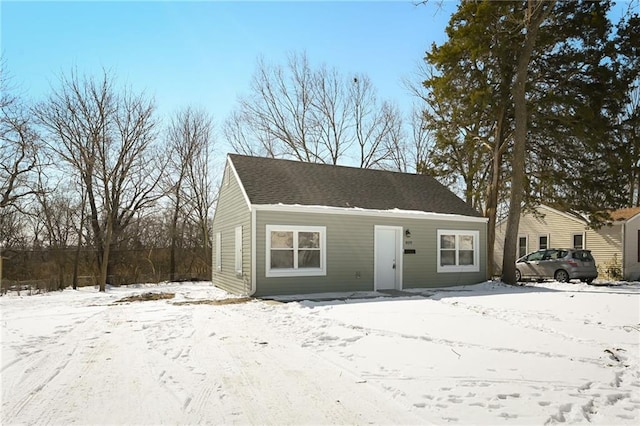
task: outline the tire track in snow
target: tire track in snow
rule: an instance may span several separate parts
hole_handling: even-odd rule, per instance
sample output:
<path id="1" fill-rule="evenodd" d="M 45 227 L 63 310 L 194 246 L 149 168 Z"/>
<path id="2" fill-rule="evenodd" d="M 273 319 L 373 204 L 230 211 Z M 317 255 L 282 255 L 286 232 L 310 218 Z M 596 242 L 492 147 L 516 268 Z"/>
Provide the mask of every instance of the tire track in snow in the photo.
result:
<path id="1" fill-rule="evenodd" d="M 74 322 L 74 327 L 67 329 L 56 329 L 52 335 L 28 339 L 28 343 L 17 349 L 22 356 L 3 368 L 2 411 L 2 423 L 10 419 L 19 418 L 27 411 L 32 411 L 34 406 L 40 406 L 47 403 L 43 395 L 47 390 L 47 386 L 56 380 L 67 367 L 79 348 L 72 343 L 80 336 L 91 331 L 91 324 L 93 319 L 102 315 L 102 308 L 96 312 L 87 313 L 88 316 Z M 14 378 L 11 382 L 7 382 L 7 376 Z M 50 410 L 56 410 L 53 406 Z M 49 417 L 45 415 L 45 420 Z"/>
<path id="2" fill-rule="evenodd" d="M 267 318 L 269 313 L 257 302 L 228 310 L 224 307 L 204 307 L 197 311 L 197 315 L 211 315 L 209 329 L 198 328 L 199 334 L 195 338 L 192 354 L 192 361 L 199 365 L 207 365 L 206 380 L 210 385 L 193 394 L 186 421 L 243 424 L 359 424 L 372 422 L 379 424 L 424 423 L 424 419 L 415 417 L 389 399 L 384 393 L 367 384 L 359 383 L 357 377 L 316 355 L 315 351 L 303 347 L 291 334 L 271 328 Z M 324 373 L 319 375 L 309 373 L 319 371 Z M 195 324 L 203 322 L 200 318 Z"/>

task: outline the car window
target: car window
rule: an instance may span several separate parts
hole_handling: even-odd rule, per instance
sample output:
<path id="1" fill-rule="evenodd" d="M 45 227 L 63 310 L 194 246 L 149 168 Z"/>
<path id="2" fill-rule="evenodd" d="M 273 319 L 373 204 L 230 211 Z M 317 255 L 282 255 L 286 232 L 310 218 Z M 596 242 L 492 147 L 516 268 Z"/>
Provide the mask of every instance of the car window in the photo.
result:
<path id="1" fill-rule="evenodd" d="M 544 249 L 543 251 L 534 252 L 527 256 L 526 260 L 529 261 L 537 261 L 542 260 L 545 253 Z"/>
<path id="2" fill-rule="evenodd" d="M 544 259 L 545 260 L 553 260 L 558 259 L 559 255 L 559 251 L 557 250 L 548 250 L 545 252 Z"/>
<path id="3" fill-rule="evenodd" d="M 577 251 L 575 252 L 574 252 L 572 257 L 578 260 L 583 261 L 593 261 L 593 258 L 590 252 L 586 251 Z"/>

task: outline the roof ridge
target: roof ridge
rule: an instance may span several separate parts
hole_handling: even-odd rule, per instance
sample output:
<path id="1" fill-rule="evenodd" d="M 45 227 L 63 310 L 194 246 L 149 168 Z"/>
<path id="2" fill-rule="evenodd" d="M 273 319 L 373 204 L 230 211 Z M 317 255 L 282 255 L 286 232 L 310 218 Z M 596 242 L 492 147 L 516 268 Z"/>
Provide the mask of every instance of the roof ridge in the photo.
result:
<path id="1" fill-rule="evenodd" d="M 280 161 L 293 163 L 297 164 L 318 166 L 322 167 L 341 168 L 375 172 L 390 173 L 417 176 L 428 176 L 433 178 L 433 176 L 417 173 L 405 172 L 398 170 L 377 169 L 371 168 L 366 168 L 355 166 L 339 164 L 321 163 L 317 162 L 303 161 L 295 159 L 286 158 L 264 157 L 233 153 L 227 155 L 232 156 L 271 161 Z"/>

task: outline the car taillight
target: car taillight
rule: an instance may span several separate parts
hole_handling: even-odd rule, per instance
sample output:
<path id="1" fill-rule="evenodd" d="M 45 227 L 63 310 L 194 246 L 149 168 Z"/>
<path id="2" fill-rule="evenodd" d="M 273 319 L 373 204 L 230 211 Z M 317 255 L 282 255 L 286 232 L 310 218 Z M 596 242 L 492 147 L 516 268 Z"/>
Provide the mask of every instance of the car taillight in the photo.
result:
<path id="1" fill-rule="evenodd" d="M 568 263 L 573 267 L 577 267 L 578 265 L 576 261 L 572 259 L 570 259 L 566 262 Z"/>

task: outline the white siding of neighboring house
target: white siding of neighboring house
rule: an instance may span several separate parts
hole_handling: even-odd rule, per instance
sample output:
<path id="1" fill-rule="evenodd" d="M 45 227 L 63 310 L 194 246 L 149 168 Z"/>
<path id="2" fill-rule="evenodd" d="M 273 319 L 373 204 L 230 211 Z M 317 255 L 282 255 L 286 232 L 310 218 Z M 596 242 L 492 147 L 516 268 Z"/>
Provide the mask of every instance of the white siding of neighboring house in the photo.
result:
<path id="1" fill-rule="evenodd" d="M 631 281 L 640 281 L 640 245 L 639 241 L 640 223 L 640 214 L 627 221 L 624 226 L 625 230 L 624 244 L 625 248 L 624 252 L 625 254 L 623 270 L 624 276 L 625 279 Z"/>
<path id="2" fill-rule="evenodd" d="M 545 216 L 537 217 L 532 213 L 527 212 L 521 216 L 520 220 L 518 237 L 527 237 L 528 243 L 528 252 L 539 250 L 539 236 L 544 235 L 548 235 L 548 248 L 569 248 L 573 246 L 573 234 L 585 233 L 587 227 L 586 223 L 579 219 L 545 206 L 540 206 L 537 210 Z M 494 252 L 494 270 L 497 274 L 501 274 L 504 248 L 504 238 L 506 230 L 507 220 L 499 222 L 496 226 L 496 238 Z M 585 248 L 590 248 L 589 243 L 589 236 L 587 235 Z"/>
<path id="3" fill-rule="evenodd" d="M 531 252 L 539 249 L 538 244 L 539 235 L 548 235 L 548 248 L 573 248 L 573 234 L 583 233 L 584 248 L 590 250 L 597 263 L 600 277 L 604 276 L 606 268 L 615 260 L 622 262 L 622 224 L 606 225 L 596 230 L 588 228 L 586 221 L 546 206 L 539 206 L 538 211 L 544 217 L 538 217 L 528 212 L 521 216 L 518 235 L 528 238 L 528 251 Z M 504 237 L 506 230 L 506 220 L 496 224 L 496 238 L 494 254 L 494 263 L 496 274 L 501 274 L 504 245 Z"/>
<path id="4" fill-rule="evenodd" d="M 598 229 L 591 229 L 587 231 L 587 239 L 586 248 L 591 250 L 592 254 L 596 261 L 600 278 L 607 278 L 607 269 L 616 263 L 620 268 L 622 260 L 622 224 L 614 224 L 612 225 L 605 225 Z"/>

